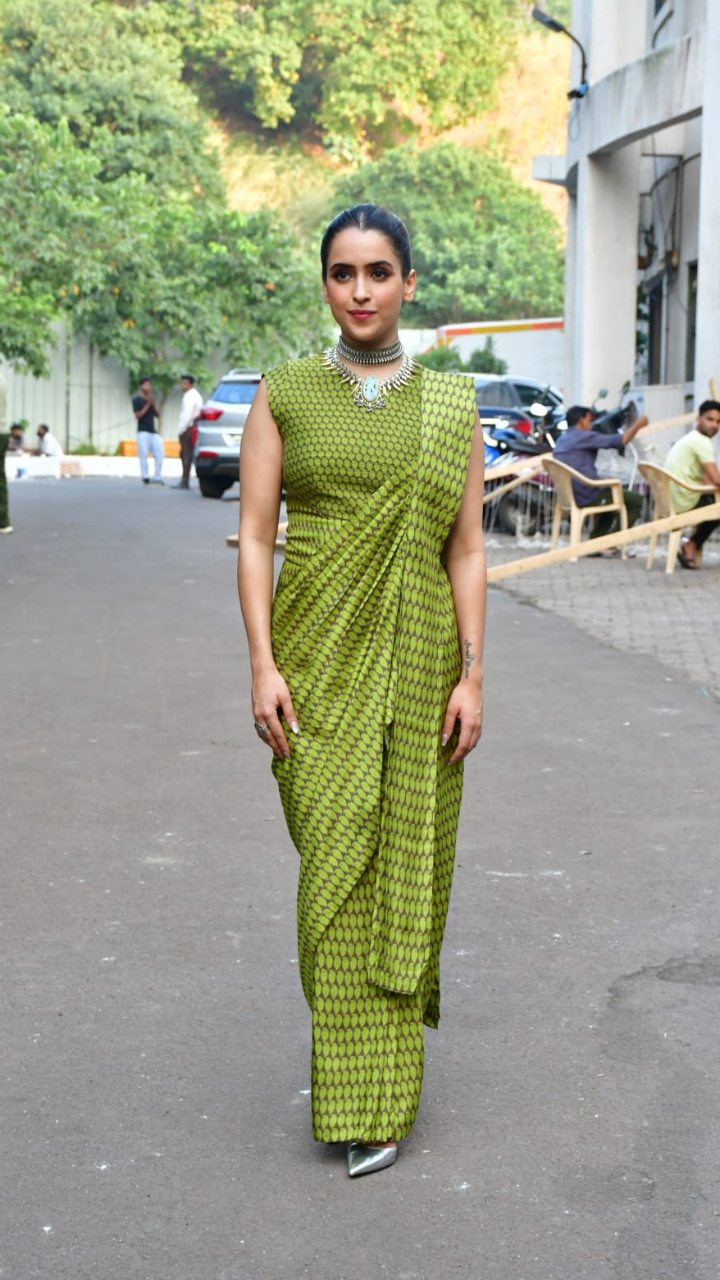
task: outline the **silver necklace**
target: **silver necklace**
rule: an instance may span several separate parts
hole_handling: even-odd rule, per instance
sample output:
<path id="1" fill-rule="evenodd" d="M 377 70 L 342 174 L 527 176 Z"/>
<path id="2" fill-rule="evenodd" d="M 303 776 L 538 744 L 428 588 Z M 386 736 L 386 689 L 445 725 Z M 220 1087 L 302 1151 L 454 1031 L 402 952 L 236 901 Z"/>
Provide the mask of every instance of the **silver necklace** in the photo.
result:
<path id="1" fill-rule="evenodd" d="M 374 374 L 362 375 L 349 368 L 340 355 L 337 344 L 325 351 L 324 365 L 338 373 L 342 380 L 353 385 L 353 400 L 356 405 L 370 410 L 384 408 L 387 402 L 386 397 L 388 393 L 407 384 L 413 375 L 417 366 L 412 358 L 403 352 L 401 365 L 391 376 L 381 380 Z"/>
<path id="2" fill-rule="evenodd" d="M 338 353 L 343 360 L 360 365 L 380 365 L 393 362 L 403 355 L 403 347 L 399 338 L 389 347 L 376 350 L 358 349 L 350 346 L 341 335 L 336 344 Z"/>

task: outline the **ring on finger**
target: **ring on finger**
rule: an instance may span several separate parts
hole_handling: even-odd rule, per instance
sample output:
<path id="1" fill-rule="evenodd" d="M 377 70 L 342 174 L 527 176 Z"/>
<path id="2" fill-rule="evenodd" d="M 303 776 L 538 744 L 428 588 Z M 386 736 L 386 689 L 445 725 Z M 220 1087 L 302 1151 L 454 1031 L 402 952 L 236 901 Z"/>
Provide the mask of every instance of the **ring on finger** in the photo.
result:
<path id="1" fill-rule="evenodd" d="M 257 733 L 261 738 L 265 738 L 269 733 L 269 728 L 267 724 L 263 724 L 259 722 L 255 721 L 254 723 L 254 727 Z"/>

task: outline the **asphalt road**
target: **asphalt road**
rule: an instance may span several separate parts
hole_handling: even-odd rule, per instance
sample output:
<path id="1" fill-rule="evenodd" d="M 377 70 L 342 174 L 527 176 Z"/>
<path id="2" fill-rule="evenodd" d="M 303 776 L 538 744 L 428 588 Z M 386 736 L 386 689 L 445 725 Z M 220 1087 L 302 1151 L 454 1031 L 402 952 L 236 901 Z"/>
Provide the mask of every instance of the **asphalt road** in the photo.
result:
<path id="1" fill-rule="evenodd" d="M 14 536 L 0 540 L 2 955 L 0 1274 L 3 1280 L 457 1280 L 717 1280 L 719 1267 L 720 945 L 718 941 L 717 806 L 718 705 L 653 662 L 601 646 L 566 622 L 494 590 L 489 607 L 486 734 L 468 769 L 445 959 L 442 1029 L 427 1033 L 427 1075 L 418 1123 L 391 1170 L 353 1183 L 346 1178 L 343 1150 L 314 1144 L 309 1130 L 309 1020 L 297 974 L 294 916 L 296 857 L 286 834 L 267 754 L 253 735 L 248 700 L 248 664 L 234 591 L 234 559 L 223 538 L 236 527 L 237 505 L 119 480 L 19 483 L 10 487 Z"/>

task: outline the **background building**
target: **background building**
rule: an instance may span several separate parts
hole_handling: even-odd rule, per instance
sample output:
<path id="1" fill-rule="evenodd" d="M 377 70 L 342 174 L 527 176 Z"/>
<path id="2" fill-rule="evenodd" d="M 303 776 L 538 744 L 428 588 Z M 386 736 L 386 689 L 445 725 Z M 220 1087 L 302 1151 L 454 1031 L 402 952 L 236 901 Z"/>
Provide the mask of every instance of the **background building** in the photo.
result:
<path id="1" fill-rule="evenodd" d="M 567 401 L 591 401 L 602 385 L 613 398 L 625 380 L 648 388 L 647 398 L 652 414 L 682 412 L 708 395 L 710 377 L 720 378 L 720 0 L 573 0 L 571 28 L 587 54 L 587 95 L 570 99 L 566 157 L 535 157 L 533 176 L 565 186 L 569 195 L 565 303 L 565 390 Z M 574 45 L 570 84 L 578 88 L 582 77 L 581 53 Z"/>

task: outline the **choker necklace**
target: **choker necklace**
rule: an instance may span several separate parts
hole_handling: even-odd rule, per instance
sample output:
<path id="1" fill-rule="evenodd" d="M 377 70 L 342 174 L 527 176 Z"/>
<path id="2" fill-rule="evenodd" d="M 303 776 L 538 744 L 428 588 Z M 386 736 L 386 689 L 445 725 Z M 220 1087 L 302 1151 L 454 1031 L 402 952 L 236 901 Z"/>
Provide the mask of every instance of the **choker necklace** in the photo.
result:
<path id="1" fill-rule="evenodd" d="M 387 402 L 386 397 L 388 393 L 407 384 L 417 368 L 413 359 L 404 353 L 401 344 L 402 362 L 398 369 L 387 378 L 381 380 L 374 374 L 363 375 L 352 370 L 340 356 L 340 342 L 325 351 L 324 365 L 337 372 L 343 381 L 353 385 L 353 400 L 356 405 L 370 410 L 384 408 Z"/>
<path id="2" fill-rule="evenodd" d="M 393 362 L 403 356 L 403 347 L 399 338 L 389 347 L 375 350 L 357 349 L 349 345 L 341 336 L 338 340 L 336 346 L 338 353 L 343 360 L 362 365 L 379 365 Z"/>

